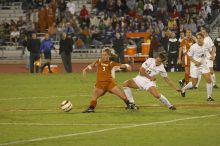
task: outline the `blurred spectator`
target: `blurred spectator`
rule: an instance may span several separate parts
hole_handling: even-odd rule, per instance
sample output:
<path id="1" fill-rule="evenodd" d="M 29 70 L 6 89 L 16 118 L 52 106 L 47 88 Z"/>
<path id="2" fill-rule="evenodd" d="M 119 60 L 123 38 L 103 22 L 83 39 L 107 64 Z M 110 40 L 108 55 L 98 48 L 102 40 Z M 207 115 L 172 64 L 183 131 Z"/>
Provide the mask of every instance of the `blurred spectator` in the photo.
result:
<path id="1" fill-rule="evenodd" d="M 101 13 L 99 12 L 104 12 L 105 11 L 107 7 L 107 3 L 106 0 L 99 0 L 97 3 L 96 7 L 97 9 L 97 14 Z"/>
<path id="2" fill-rule="evenodd" d="M 70 23 L 71 22 L 67 22 L 64 30 L 65 31 L 67 35 L 69 35 L 73 36 L 74 34 L 74 30 Z"/>
<path id="3" fill-rule="evenodd" d="M 212 16 L 212 12 L 210 6 L 206 3 L 208 2 L 204 2 L 204 6 L 201 8 L 204 12 L 204 13 L 207 17 L 207 21 L 211 20 Z"/>
<path id="4" fill-rule="evenodd" d="M 90 21 L 91 26 L 98 26 L 99 22 L 99 19 L 96 17 L 98 16 L 92 15 L 91 14 Z"/>
<path id="5" fill-rule="evenodd" d="M 17 22 L 17 27 L 19 28 L 23 27 L 26 23 L 23 19 L 23 18 L 24 17 L 20 16 L 18 21 Z"/>
<path id="6" fill-rule="evenodd" d="M 71 73 L 72 71 L 71 55 L 71 53 L 73 49 L 73 41 L 71 37 L 67 37 L 67 35 L 64 31 L 62 34 L 62 37 L 59 44 L 60 48 L 59 49 L 59 53 L 61 56 L 64 67 L 67 73 Z"/>
<path id="7" fill-rule="evenodd" d="M 37 37 L 36 33 L 32 33 L 32 38 L 29 40 L 28 40 L 27 44 L 27 48 L 30 53 L 30 73 L 34 73 L 34 69 L 35 67 L 35 72 L 37 73 L 39 72 L 40 60 L 40 46 L 41 44 L 39 39 L 37 39 Z"/>
<path id="8" fill-rule="evenodd" d="M 59 40 L 57 38 L 58 33 L 57 35 L 57 27 L 55 22 L 54 21 L 53 25 L 51 25 L 48 29 L 48 33 L 52 40 L 57 40 L 55 41 Z"/>
<path id="9" fill-rule="evenodd" d="M 41 44 L 40 48 L 42 53 L 44 54 L 45 62 L 41 67 L 40 70 L 41 68 L 41 72 L 43 72 L 44 68 L 44 67 L 48 66 L 49 73 L 52 73 L 51 68 L 51 49 L 54 49 L 53 44 L 50 38 L 48 33 L 46 33 L 45 36 L 44 40 L 41 42 Z"/>
<path id="10" fill-rule="evenodd" d="M 66 11 L 66 6 L 67 8 L 65 1 L 66 0 L 60 0 L 58 4 L 58 19 L 60 22 L 61 18 L 65 18 L 66 14 L 65 15 Z"/>
<path id="11" fill-rule="evenodd" d="M 179 48 L 179 43 L 174 32 L 171 32 L 171 38 L 169 39 L 167 53 L 168 51 L 168 64 L 167 68 L 168 66 L 168 71 L 171 71 L 172 65 L 173 64 L 174 71 L 177 71 L 178 68 L 177 65 L 178 52 Z"/>
<path id="12" fill-rule="evenodd" d="M 115 51 L 115 53 L 116 53 L 118 57 L 117 62 L 121 63 L 122 65 L 124 62 L 124 41 L 123 36 L 122 38 L 119 32 L 116 32 L 115 34 L 115 38 L 113 42 L 113 47 Z"/>
<path id="13" fill-rule="evenodd" d="M 215 40 L 214 43 L 216 47 L 216 70 L 219 71 L 220 71 L 220 32 L 218 32 L 218 36 Z"/>
<path id="14" fill-rule="evenodd" d="M 55 21 L 55 14 L 53 13 L 53 9 L 51 8 L 49 8 L 47 14 L 47 19 L 46 17 L 47 21 L 47 28 L 48 28 L 53 25 L 53 24 Z"/>
<path id="15" fill-rule="evenodd" d="M 75 40 L 75 44 L 74 42 L 75 46 L 75 49 L 86 49 L 86 47 L 83 41 L 80 37 L 77 37 Z"/>
<path id="16" fill-rule="evenodd" d="M 74 15 L 76 10 L 76 8 L 75 4 L 73 0 L 70 0 L 67 4 L 68 11 L 69 11 L 71 15 Z"/>
<path id="17" fill-rule="evenodd" d="M 30 12 L 30 16 L 29 17 L 31 18 L 29 18 L 31 22 L 35 23 L 34 24 L 35 31 L 36 29 L 38 32 L 38 18 L 39 20 L 38 15 L 38 10 L 36 9 L 31 9 Z"/>
<path id="18" fill-rule="evenodd" d="M 80 19 L 84 19 L 89 16 L 89 14 L 88 10 L 87 10 L 85 5 L 83 5 L 82 9 L 80 11 Z"/>
<path id="19" fill-rule="evenodd" d="M 46 10 L 43 6 L 38 12 L 38 24 L 39 32 L 44 33 L 42 32 L 46 32 L 47 24 L 47 16 L 46 18 L 47 14 Z"/>
<path id="20" fill-rule="evenodd" d="M 15 43 L 18 42 L 19 36 L 20 38 L 20 33 L 18 29 L 15 27 L 14 26 L 10 34 L 10 41 Z"/>
<path id="21" fill-rule="evenodd" d="M 151 42 L 150 46 L 149 57 L 153 58 L 156 54 L 156 53 L 159 49 L 160 45 L 161 47 L 160 41 L 156 35 L 154 34 L 152 34 L 151 37 Z"/>

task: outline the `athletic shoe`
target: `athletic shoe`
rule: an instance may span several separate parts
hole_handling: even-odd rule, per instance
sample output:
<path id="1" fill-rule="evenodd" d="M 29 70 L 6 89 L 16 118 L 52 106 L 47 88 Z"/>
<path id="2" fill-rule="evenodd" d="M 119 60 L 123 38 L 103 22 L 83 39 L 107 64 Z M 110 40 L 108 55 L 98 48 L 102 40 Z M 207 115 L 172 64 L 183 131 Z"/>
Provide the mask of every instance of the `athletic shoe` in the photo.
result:
<path id="1" fill-rule="evenodd" d="M 169 107 L 170 110 L 176 110 L 176 107 L 174 106 Z"/>
<path id="2" fill-rule="evenodd" d="M 184 93 L 182 89 L 181 94 L 182 95 L 180 96 L 185 97 L 186 92 L 184 90 Z"/>
<path id="3" fill-rule="evenodd" d="M 206 101 L 216 101 L 211 97 L 210 97 L 206 99 L 208 100 Z"/>
<path id="4" fill-rule="evenodd" d="M 129 103 L 129 105 L 125 108 L 126 110 L 129 109 L 134 110 L 138 110 L 140 108 L 133 103 Z"/>
<path id="5" fill-rule="evenodd" d="M 181 80 L 179 80 L 179 84 L 181 88 L 182 87 L 184 86 L 184 82 Z"/>
<path id="6" fill-rule="evenodd" d="M 89 108 L 84 111 L 81 113 L 94 113 L 95 112 L 94 109 Z"/>
<path id="7" fill-rule="evenodd" d="M 216 89 L 219 88 L 216 84 L 212 87 Z"/>

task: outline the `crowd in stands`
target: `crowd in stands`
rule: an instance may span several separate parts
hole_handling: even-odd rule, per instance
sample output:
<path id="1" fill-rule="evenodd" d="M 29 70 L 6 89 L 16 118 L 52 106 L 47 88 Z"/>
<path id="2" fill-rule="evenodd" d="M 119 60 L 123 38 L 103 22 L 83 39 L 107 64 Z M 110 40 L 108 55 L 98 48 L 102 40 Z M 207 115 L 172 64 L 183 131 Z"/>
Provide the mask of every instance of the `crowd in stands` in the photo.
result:
<path id="1" fill-rule="evenodd" d="M 205 26 L 210 23 L 219 12 L 220 6 L 220 0 L 214 0 L 209 4 L 201 0 L 92 0 L 92 9 L 87 9 L 86 4 L 81 8 L 80 13 L 76 11 L 76 1 L 70 0 L 32 0 L 31 2 L 27 0 L 22 0 L 23 4 L 26 8 L 26 18 L 25 20 L 21 17 L 16 23 L 13 19 L 9 22 L 1 22 L 0 27 L 0 43 L 4 43 L 8 36 L 10 41 L 21 43 L 33 32 L 45 33 L 48 32 L 51 38 L 55 41 L 59 41 L 62 31 L 73 37 L 75 44 L 75 48 L 88 48 L 92 46 L 98 47 L 99 45 L 106 44 L 111 44 L 115 38 L 115 33 L 119 32 L 123 38 L 126 32 L 152 32 L 152 46 L 155 50 L 162 45 L 166 51 L 167 43 L 173 31 L 177 39 L 181 38 L 181 33 L 190 28 L 194 34 L 198 31 L 200 27 Z"/>

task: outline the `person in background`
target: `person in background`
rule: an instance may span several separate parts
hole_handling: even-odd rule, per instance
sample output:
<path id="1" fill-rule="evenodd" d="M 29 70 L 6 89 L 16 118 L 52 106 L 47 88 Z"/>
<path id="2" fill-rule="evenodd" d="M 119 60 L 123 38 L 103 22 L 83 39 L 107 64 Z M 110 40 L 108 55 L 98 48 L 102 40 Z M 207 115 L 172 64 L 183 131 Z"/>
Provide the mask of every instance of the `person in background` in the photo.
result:
<path id="1" fill-rule="evenodd" d="M 37 73 L 39 72 L 39 68 L 40 64 L 37 64 L 39 63 L 40 57 L 40 45 L 41 45 L 40 41 L 37 37 L 36 33 L 32 33 L 32 38 L 28 40 L 27 44 L 27 48 L 30 53 L 30 73 L 34 73 L 34 66 L 35 68 L 35 72 Z M 37 63 L 35 62 L 39 62 Z"/>
<path id="2" fill-rule="evenodd" d="M 73 50 L 73 43 L 74 45 L 73 39 L 69 36 L 67 36 L 66 32 L 63 32 L 62 35 L 62 37 L 59 44 L 59 46 L 60 44 L 59 53 L 61 56 L 64 67 L 67 73 L 71 73 L 72 71 L 71 55 L 71 53 Z"/>
<path id="3" fill-rule="evenodd" d="M 115 51 L 115 52 L 118 56 L 118 60 L 116 61 L 122 64 L 124 63 L 124 40 L 121 36 L 119 32 L 116 32 L 115 36 L 115 40 L 113 42 L 113 47 Z"/>
<path id="4" fill-rule="evenodd" d="M 49 73 L 52 73 L 50 65 L 51 63 L 51 49 L 55 48 L 53 46 L 53 44 L 50 38 L 48 32 L 47 34 L 46 32 L 45 37 L 41 44 L 40 48 L 42 53 L 44 53 L 44 57 L 46 61 L 41 67 L 41 72 L 43 71 L 44 67 L 48 66 Z"/>
<path id="5" fill-rule="evenodd" d="M 220 71 L 220 33 L 219 31 L 218 36 L 215 40 L 214 43 L 216 47 L 216 70 L 219 71 Z"/>
<path id="6" fill-rule="evenodd" d="M 171 71 L 171 63 L 173 62 L 174 71 L 177 71 L 177 67 L 178 69 L 177 64 L 178 53 L 179 47 L 179 43 L 174 32 L 171 33 L 171 38 L 169 39 L 168 46 L 168 51 L 167 49 L 168 55 L 168 70 Z"/>

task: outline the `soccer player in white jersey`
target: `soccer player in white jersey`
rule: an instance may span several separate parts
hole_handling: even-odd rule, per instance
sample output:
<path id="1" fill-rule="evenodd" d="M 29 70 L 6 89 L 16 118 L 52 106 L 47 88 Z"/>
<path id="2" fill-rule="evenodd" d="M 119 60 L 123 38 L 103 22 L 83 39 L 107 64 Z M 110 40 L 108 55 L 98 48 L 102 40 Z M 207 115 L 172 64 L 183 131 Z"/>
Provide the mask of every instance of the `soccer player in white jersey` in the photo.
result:
<path id="1" fill-rule="evenodd" d="M 213 49 L 212 50 L 211 54 L 212 53 L 214 53 L 214 55 L 210 54 L 210 52 L 207 52 L 207 59 L 206 61 L 208 66 L 210 70 L 212 83 L 213 83 L 213 88 L 218 88 L 218 86 L 216 84 L 216 79 L 213 67 L 215 58 L 215 55 L 216 49 L 214 44 L 212 40 L 208 34 L 206 29 L 204 27 L 201 31 L 203 34 L 205 38 L 204 39 L 204 43 L 205 47 Z"/>
<path id="2" fill-rule="evenodd" d="M 176 110 L 176 109 L 168 100 L 165 96 L 160 93 L 156 87 L 155 81 L 156 79 L 155 75 L 159 74 L 163 77 L 166 82 L 167 83 L 177 91 L 180 92 L 181 90 L 176 86 L 174 84 L 168 77 L 168 76 L 163 64 L 166 60 L 166 56 L 164 54 L 160 53 L 154 58 L 149 58 L 144 62 L 140 68 L 139 73 L 135 78 L 125 81 L 123 84 L 124 91 L 128 99 L 131 103 L 134 103 L 134 101 L 132 93 L 130 88 L 141 89 L 148 91 L 156 98 L 158 99 L 171 110 Z"/>
<path id="3" fill-rule="evenodd" d="M 198 77 L 202 75 L 201 74 L 203 75 L 206 81 L 207 97 L 207 101 L 214 101 L 214 99 L 212 97 L 212 84 L 210 70 L 208 66 L 206 61 L 207 59 L 207 52 L 212 52 L 212 49 L 210 48 L 205 47 L 204 40 L 204 36 L 201 32 L 196 35 L 197 39 L 197 43 L 193 44 L 190 48 L 188 53 L 188 57 L 189 55 L 191 61 L 190 68 L 190 75 L 192 79 L 192 82 L 190 82 L 185 86 L 182 89 L 181 94 L 184 98 L 185 96 L 186 89 L 195 88 L 196 85 L 198 81 Z"/>

